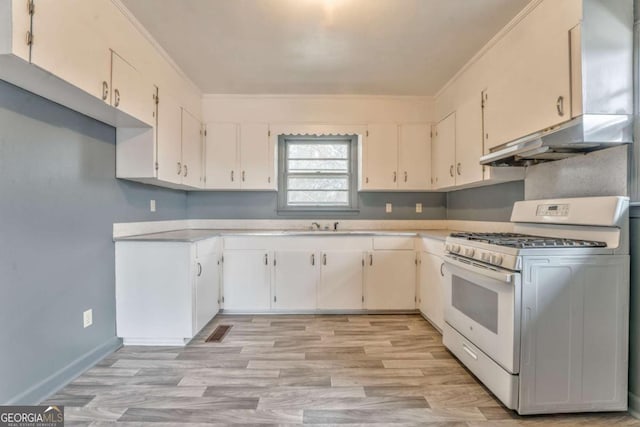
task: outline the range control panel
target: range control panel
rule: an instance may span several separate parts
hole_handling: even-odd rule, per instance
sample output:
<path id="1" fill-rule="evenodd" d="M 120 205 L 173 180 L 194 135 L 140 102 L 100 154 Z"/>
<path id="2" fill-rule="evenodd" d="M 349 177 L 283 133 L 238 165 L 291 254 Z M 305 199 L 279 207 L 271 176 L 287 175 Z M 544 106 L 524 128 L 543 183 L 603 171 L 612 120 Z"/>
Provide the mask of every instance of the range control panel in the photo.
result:
<path id="1" fill-rule="evenodd" d="M 569 204 L 543 204 L 537 206 L 536 216 L 546 216 L 567 217 L 569 214 Z"/>

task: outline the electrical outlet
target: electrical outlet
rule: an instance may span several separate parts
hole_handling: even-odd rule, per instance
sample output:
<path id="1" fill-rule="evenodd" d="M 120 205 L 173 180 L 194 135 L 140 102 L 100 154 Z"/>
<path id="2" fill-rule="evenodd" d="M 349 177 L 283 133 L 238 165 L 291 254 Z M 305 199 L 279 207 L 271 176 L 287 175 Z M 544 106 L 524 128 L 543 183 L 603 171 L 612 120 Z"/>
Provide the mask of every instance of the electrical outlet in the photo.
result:
<path id="1" fill-rule="evenodd" d="M 84 328 L 86 328 L 92 325 L 93 322 L 92 317 L 92 309 L 90 309 L 83 312 L 83 324 Z"/>
<path id="2" fill-rule="evenodd" d="M 150 211 L 152 212 L 156 212 L 156 200 L 152 199 L 150 201 Z"/>
<path id="3" fill-rule="evenodd" d="M 422 213 L 422 203 L 416 203 L 416 213 Z"/>
<path id="4" fill-rule="evenodd" d="M 392 203 L 386 203 L 386 213 L 391 213 L 392 211 Z"/>

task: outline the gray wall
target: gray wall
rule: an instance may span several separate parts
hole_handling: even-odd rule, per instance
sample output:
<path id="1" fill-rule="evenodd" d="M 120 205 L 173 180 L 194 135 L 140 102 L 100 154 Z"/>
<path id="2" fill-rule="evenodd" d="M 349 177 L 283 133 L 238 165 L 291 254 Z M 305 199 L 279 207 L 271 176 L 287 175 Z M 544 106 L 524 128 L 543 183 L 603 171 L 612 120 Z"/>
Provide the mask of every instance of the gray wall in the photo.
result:
<path id="1" fill-rule="evenodd" d="M 315 218 L 322 219 L 326 218 L 347 219 L 444 219 L 446 215 L 446 197 L 444 193 L 359 193 L 359 213 L 286 213 L 278 214 L 277 209 L 277 192 L 189 192 L 187 200 L 189 219 L 292 219 Z M 415 213 L 415 203 L 423 203 L 423 213 Z M 393 213 L 385 214 L 385 206 L 387 202 L 393 205 Z"/>
<path id="2" fill-rule="evenodd" d="M 447 219 L 452 220 L 500 221 L 509 221 L 514 202 L 519 201 L 524 199 L 524 185 L 523 181 L 516 181 L 491 186 L 460 190 L 448 193 L 447 196 Z"/>
<path id="3" fill-rule="evenodd" d="M 0 332 L 0 404 L 16 400 L 33 403 L 118 345 L 115 338 L 114 273 L 114 245 L 112 241 L 113 222 L 186 218 L 186 194 L 115 180 L 115 132 L 112 128 L 0 81 Z M 82 313 L 89 308 L 93 309 L 93 326 L 83 330 Z M 149 201 L 157 199 L 158 213 L 149 213 Z"/>

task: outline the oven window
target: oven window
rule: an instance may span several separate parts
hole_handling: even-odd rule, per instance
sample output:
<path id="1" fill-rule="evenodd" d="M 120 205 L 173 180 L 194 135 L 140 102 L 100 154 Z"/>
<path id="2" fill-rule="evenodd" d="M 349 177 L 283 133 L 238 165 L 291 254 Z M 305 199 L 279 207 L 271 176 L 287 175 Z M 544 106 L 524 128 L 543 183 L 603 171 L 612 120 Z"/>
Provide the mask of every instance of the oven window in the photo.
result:
<path id="1" fill-rule="evenodd" d="M 453 307 L 484 327 L 496 334 L 498 333 L 498 293 L 492 291 L 455 275 L 452 275 L 452 303 Z"/>

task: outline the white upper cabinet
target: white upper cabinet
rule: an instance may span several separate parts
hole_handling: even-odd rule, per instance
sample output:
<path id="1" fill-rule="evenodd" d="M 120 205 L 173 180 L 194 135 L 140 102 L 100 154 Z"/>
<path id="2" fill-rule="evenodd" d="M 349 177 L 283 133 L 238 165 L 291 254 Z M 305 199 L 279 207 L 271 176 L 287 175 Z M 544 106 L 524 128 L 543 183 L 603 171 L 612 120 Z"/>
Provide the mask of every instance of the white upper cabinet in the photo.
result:
<path id="1" fill-rule="evenodd" d="M 269 126 L 264 123 L 207 123 L 205 157 L 206 188 L 228 190 L 238 189 L 247 190 L 272 190 L 276 189 L 272 147 L 269 142 Z"/>
<path id="2" fill-rule="evenodd" d="M 398 163 L 398 188 L 404 190 L 424 190 L 430 188 L 431 168 L 431 134 L 430 126 L 426 124 L 404 124 L 399 126 Z"/>
<path id="3" fill-rule="evenodd" d="M 25 0 L 4 0 L 0 8 L 0 59 L 2 55 L 10 55 L 28 62 L 29 58 L 30 48 L 27 42 L 27 35 L 31 30 L 31 16 Z"/>
<path id="4" fill-rule="evenodd" d="M 199 120 L 183 107 L 182 112 L 182 168 L 182 183 L 187 186 L 192 187 L 201 187 L 203 183 L 204 179 L 202 171 L 202 126 Z"/>
<path id="5" fill-rule="evenodd" d="M 31 62 L 41 68 L 51 72 L 61 79 L 106 102 L 110 103 L 111 60 L 108 40 L 102 37 L 100 27 L 108 24 L 99 21 L 105 8 L 112 7 L 111 0 L 59 0 L 53 1 L 35 0 L 33 19 L 33 40 L 31 54 Z M 26 1 L 20 1 L 20 6 L 26 9 Z"/>
<path id="6" fill-rule="evenodd" d="M 366 190 L 381 190 L 396 189 L 398 180 L 397 164 L 398 158 L 398 128 L 397 124 L 369 124 L 366 136 L 362 145 L 361 161 L 362 175 L 361 189 Z"/>
<path id="7" fill-rule="evenodd" d="M 431 163 L 430 159 L 431 143 L 429 126 L 425 124 L 369 124 L 366 136 L 361 147 L 360 160 L 361 168 L 360 189 L 373 191 L 380 190 L 402 190 L 406 191 L 425 190 L 430 188 L 429 180 Z"/>
<path id="8" fill-rule="evenodd" d="M 485 151 L 531 133 L 550 127 L 571 119 L 571 78 L 570 55 L 570 29 L 580 24 L 579 1 L 547 1 L 542 2 L 516 26 L 494 47 L 498 67 L 490 78 L 485 105 Z"/>
<path id="9" fill-rule="evenodd" d="M 156 92 L 155 87 L 147 81 L 143 75 L 139 73 L 137 69 L 115 52 L 112 52 L 111 85 L 110 100 L 112 106 L 140 120 L 151 127 L 155 125 L 156 104 L 154 96 Z"/>
<path id="10" fill-rule="evenodd" d="M 274 157 L 269 142 L 269 126 L 265 123 L 241 123 L 239 131 L 239 142 L 240 180 L 242 189 L 251 190 L 266 190 L 275 189 L 274 180 L 274 168 L 273 161 Z"/>
<path id="11" fill-rule="evenodd" d="M 206 127 L 205 152 L 205 185 L 207 189 L 240 189 L 240 181 L 238 171 L 238 149 L 237 145 L 238 131 L 238 125 L 234 123 L 208 123 Z"/>
<path id="12" fill-rule="evenodd" d="M 157 178 L 161 181 L 176 184 L 182 184 L 182 109 L 179 102 L 171 95 L 159 89 L 158 115 L 158 119 L 156 128 L 157 148 Z"/>
<path id="13" fill-rule="evenodd" d="M 455 123 L 455 185 L 457 186 L 469 184 L 483 180 L 483 167 L 479 163 L 479 159 L 483 154 L 483 141 L 482 102 L 482 93 L 476 93 L 458 107 L 455 114 L 456 118 Z"/>
<path id="14" fill-rule="evenodd" d="M 452 113 L 435 125 L 434 132 L 434 139 L 432 145 L 432 170 L 433 184 L 434 188 L 441 188 L 455 185 L 455 172 L 456 114 Z"/>

